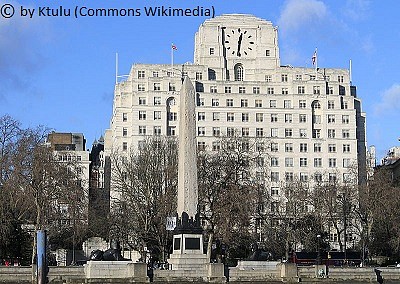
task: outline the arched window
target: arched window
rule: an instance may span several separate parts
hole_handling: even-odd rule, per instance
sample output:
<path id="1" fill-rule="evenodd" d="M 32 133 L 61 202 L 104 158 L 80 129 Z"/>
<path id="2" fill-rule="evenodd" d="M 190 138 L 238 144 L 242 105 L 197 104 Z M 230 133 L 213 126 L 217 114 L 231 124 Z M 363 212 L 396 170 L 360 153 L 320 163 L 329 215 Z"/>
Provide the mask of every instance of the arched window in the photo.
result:
<path id="1" fill-rule="evenodd" d="M 244 69 L 242 65 L 242 64 L 239 63 L 235 65 L 234 69 L 235 81 L 243 81 L 244 73 Z"/>

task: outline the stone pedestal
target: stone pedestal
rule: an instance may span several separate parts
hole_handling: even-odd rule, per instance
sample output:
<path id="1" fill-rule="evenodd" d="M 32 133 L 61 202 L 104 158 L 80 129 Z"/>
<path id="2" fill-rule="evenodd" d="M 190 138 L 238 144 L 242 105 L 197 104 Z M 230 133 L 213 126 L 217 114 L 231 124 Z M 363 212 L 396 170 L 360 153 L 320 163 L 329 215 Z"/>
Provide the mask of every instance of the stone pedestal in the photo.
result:
<path id="1" fill-rule="evenodd" d="M 130 279 L 136 282 L 148 282 L 147 271 L 147 265 L 144 263 L 135 263 L 131 261 L 90 261 L 84 266 L 85 277 L 87 280 L 98 281 L 102 279 L 105 281 L 105 279 Z"/>

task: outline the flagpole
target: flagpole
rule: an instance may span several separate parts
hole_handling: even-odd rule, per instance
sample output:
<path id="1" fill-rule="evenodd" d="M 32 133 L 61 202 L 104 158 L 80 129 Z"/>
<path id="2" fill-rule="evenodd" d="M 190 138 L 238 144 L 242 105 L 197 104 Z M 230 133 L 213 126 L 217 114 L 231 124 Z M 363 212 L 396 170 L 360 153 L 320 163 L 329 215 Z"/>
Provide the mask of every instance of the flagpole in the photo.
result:
<path id="1" fill-rule="evenodd" d="M 173 55 L 174 57 L 174 53 L 173 42 L 171 45 L 171 75 L 172 77 L 173 69 L 173 64 L 174 60 Z"/>

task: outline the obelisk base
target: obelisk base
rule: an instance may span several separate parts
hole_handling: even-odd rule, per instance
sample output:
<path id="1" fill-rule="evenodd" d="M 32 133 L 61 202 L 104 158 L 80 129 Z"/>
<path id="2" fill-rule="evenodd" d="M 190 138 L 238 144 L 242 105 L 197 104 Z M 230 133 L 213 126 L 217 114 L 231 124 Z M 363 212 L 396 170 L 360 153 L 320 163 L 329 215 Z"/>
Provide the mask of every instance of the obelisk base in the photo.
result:
<path id="1" fill-rule="evenodd" d="M 175 234 L 173 238 L 173 252 L 170 256 L 169 262 L 172 266 L 172 270 L 207 270 L 207 263 L 209 262 L 206 254 L 203 253 L 203 234 L 182 233 L 180 234 Z"/>

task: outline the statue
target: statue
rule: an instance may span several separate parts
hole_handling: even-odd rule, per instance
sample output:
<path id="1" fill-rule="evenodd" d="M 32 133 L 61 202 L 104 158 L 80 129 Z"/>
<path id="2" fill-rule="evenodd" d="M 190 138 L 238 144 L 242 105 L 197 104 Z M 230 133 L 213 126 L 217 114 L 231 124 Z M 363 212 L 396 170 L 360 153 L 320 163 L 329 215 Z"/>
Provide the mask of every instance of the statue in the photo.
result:
<path id="1" fill-rule="evenodd" d="M 90 254 L 89 260 L 100 261 L 126 261 L 131 259 L 125 259 L 121 254 L 121 250 L 120 245 L 118 241 L 112 240 L 110 244 L 110 249 L 109 249 L 104 252 L 100 250 L 96 250 L 92 251 L 91 256 Z"/>
<path id="2" fill-rule="evenodd" d="M 272 260 L 272 254 L 269 252 L 268 252 L 261 248 L 258 248 L 257 242 L 252 245 L 252 253 L 248 258 L 247 260 L 254 261 L 263 261 Z"/>

